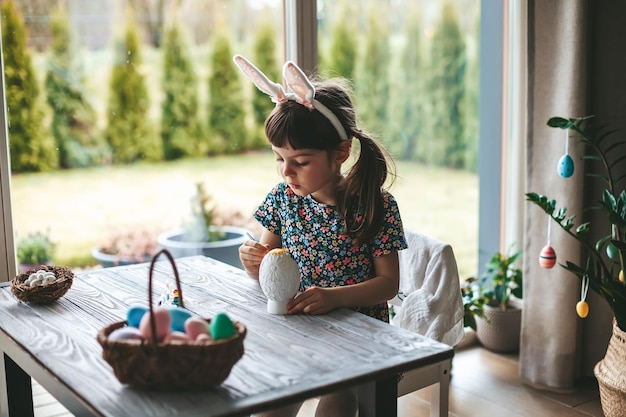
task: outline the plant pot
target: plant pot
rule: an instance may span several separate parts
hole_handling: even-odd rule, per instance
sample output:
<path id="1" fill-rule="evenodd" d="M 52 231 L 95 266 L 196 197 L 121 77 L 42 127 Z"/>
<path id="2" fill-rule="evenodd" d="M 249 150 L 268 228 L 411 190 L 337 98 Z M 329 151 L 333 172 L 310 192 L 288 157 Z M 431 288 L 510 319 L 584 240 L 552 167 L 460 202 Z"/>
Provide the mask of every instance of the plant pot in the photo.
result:
<path id="1" fill-rule="evenodd" d="M 208 242 L 192 242 L 184 240 L 184 230 L 178 230 L 164 233 L 158 236 L 157 241 L 160 247 L 167 250 L 176 258 L 199 255 L 203 255 L 242 269 L 244 269 L 239 259 L 239 254 L 238 249 L 247 238 L 247 234 L 248 230 L 240 227 L 232 226 L 217 226 L 213 229 L 219 229 L 225 233 L 224 239 Z"/>
<path id="2" fill-rule="evenodd" d="M 519 350 L 521 326 L 521 319 L 522 311 L 521 306 L 510 303 L 506 310 L 502 310 L 499 306 L 497 307 L 486 305 L 484 307 L 485 319 L 476 316 L 476 336 L 481 345 L 487 349 L 495 352 L 504 353 L 513 353 Z"/>
<path id="3" fill-rule="evenodd" d="M 612 417 L 623 416 L 626 408 L 626 333 L 619 328 L 615 319 L 613 319 L 613 332 L 608 344 L 607 351 L 604 358 L 598 362 L 594 368 L 594 374 L 598 381 L 600 395 L 602 408 L 605 417 Z"/>
<path id="4" fill-rule="evenodd" d="M 121 258 L 115 255 L 108 254 L 103 252 L 98 248 L 93 248 L 91 253 L 93 258 L 96 259 L 103 268 L 118 266 L 128 265 L 147 262 L 151 261 L 151 255 L 148 254 L 143 256 L 142 258 Z"/>

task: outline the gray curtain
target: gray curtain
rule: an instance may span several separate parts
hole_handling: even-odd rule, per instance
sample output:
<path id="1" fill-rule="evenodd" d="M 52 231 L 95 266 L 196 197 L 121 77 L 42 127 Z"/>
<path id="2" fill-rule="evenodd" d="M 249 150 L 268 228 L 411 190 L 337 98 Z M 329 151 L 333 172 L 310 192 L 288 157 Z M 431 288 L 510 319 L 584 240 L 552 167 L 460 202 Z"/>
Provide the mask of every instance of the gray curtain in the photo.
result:
<path id="1" fill-rule="evenodd" d="M 584 161 L 579 160 L 584 151 L 575 139 L 570 138 L 569 153 L 575 161 L 575 174 L 566 180 L 557 174 L 557 162 L 565 152 L 565 134 L 563 130 L 550 128 L 545 124 L 551 116 L 576 117 L 593 114 L 596 121 L 624 128 L 626 123 L 626 26 L 622 23 L 626 12 L 626 2 L 571 0 L 528 0 L 528 121 L 526 190 L 546 195 L 568 209 L 568 214 L 576 214 L 576 225 L 585 220 L 599 221 L 589 213 L 582 213 L 581 208 L 599 200 L 602 184 L 586 178 Z M 575 306 L 580 297 L 580 281 L 558 265 L 548 271 L 538 264 L 539 253 L 547 242 L 548 216 L 539 208 L 527 203 L 524 227 L 524 304 L 520 354 L 520 374 L 525 383 L 540 388 L 559 390 L 570 390 L 579 376 L 591 376 L 593 367 L 604 355 L 611 332 L 612 313 L 603 299 L 590 291 L 587 300 L 590 306 L 589 316 L 583 320 L 576 315 Z M 550 242 L 557 254 L 557 261 L 562 264 L 566 260 L 581 262 L 581 246 L 552 222 Z M 604 226 L 602 231 L 594 231 L 594 237 L 604 235 L 608 228 Z"/>

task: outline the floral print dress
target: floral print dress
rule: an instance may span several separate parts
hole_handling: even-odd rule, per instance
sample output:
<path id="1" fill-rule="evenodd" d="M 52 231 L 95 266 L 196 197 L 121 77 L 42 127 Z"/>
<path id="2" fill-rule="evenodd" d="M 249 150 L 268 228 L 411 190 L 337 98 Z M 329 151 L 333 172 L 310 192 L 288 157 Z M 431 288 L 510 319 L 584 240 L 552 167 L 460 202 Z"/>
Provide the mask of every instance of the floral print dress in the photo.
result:
<path id="1" fill-rule="evenodd" d="M 373 241 L 359 246 L 352 243 L 352 239 L 343 232 L 343 226 L 335 206 L 318 203 L 310 195 L 302 197 L 295 194 L 285 183 L 281 182 L 273 188 L 255 212 L 254 217 L 269 231 L 280 236 L 283 248 L 287 249 L 299 266 L 301 275 L 300 292 L 311 286 L 330 287 L 351 285 L 366 281 L 374 276 L 373 258 L 385 255 L 407 248 L 397 202 L 389 192 L 383 190 L 383 197 L 385 220 L 380 231 Z M 389 321 L 389 314 L 387 304 L 383 303 L 373 306 L 358 307 L 354 310 L 384 321 Z"/>

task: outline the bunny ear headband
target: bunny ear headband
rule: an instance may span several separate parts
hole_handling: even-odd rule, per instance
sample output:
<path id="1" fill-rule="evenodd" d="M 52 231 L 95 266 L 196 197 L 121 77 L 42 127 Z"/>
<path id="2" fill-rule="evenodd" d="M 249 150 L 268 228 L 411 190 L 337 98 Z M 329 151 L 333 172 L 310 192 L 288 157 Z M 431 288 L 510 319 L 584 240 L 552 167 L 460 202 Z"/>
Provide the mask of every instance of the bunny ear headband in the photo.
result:
<path id="1" fill-rule="evenodd" d="M 342 140 L 348 140 L 347 133 L 336 115 L 322 103 L 315 99 L 315 88 L 300 68 L 294 63 L 290 61 L 286 62 L 283 67 L 283 76 L 287 85 L 293 92 L 286 93 L 280 84 L 272 81 L 255 66 L 241 55 L 235 55 L 233 59 L 235 63 L 246 76 L 255 84 L 257 88 L 271 97 L 272 101 L 278 104 L 290 100 L 294 101 L 312 110 L 317 110 L 330 121 L 337 131 Z"/>

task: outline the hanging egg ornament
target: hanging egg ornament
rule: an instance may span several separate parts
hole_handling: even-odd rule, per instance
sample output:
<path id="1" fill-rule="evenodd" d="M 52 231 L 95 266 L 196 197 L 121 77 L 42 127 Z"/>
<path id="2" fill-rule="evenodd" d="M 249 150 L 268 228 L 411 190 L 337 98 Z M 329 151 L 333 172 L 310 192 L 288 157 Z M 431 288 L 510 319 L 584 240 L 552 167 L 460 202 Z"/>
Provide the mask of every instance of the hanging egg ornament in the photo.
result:
<path id="1" fill-rule="evenodd" d="M 620 272 L 618 278 L 620 282 L 624 283 L 624 270 L 620 270 Z"/>
<path id="2" fill-rule="evenodd" d="M 558 160 L 558 172 L 560 176 L 564 178 L 568 178 L 572 176 L 574 172 L 574 163 L 572 159 L 569 154 L 565 154 Z"/>
<path id="3" fill-rule="evenodd" d="M 608 257 L 611 259 L 617 259 L 617 258 L 619 255 L 619 251 L 617 247 L 611 243 L 609 243 L 606 248 L 606 252 Z"/>
<path id="4" fill-rule="evenodd" d="M 583 300 L 582 300 L 577 303 L 576 307 L 576 311 L 579 317 L 584 318 L 586 318 L 589 312 L 589 307 L 587 302 Z"/>
<path id="5" fill-rule="evenodd" d="M 556 258 L 557 260 L 556 254 L 554 250 L 550 245 L 545 245 L 541 251 L 539 257 L 539 263 L 543 268 L 550 269 L 556 264 Z"/>

